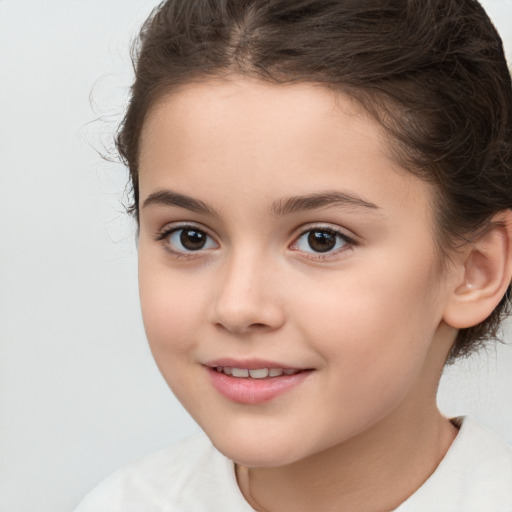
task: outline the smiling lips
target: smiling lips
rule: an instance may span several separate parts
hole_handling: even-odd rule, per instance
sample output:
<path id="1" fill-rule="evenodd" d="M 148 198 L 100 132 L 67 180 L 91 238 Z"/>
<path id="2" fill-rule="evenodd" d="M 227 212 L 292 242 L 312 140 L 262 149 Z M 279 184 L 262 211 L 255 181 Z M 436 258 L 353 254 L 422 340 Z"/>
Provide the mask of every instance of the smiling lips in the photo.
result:
<path id="1" fill-rule="evenodd" d="M 268 368 L 252 369 L 231 367 L 225 366 L 226 367 L 218 366 L 216 368 L 217 372 L 222 373 L 237 378 L 248 378 L 261 379 L 269 377 L 279 377 L 283 375 L 293 375 L 300 372 L 302 370 L 287 368 L 285 369 L 281 368 Z"/>
<path id="2" fill-rule="evenodd" d="M 269 366 L 255 362 L 240 365 L 226 363 L 219 362 L 206 364 L 206 368 L 213 386 L 220 394 L 231 401 L 238 403 L 254 405 L 269 401 L 290 390 L 301 383 L 312 373 L 312 369 L 304 369 Z"/>

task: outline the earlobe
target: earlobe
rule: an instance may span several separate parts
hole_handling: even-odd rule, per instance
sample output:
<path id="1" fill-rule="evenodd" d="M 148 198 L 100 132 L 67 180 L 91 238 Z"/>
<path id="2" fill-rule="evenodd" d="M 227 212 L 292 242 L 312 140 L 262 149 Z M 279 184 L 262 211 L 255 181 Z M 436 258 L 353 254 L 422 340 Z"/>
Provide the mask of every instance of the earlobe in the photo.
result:
<path id="1" fill-rule="evenodd" d="M 505 294 L 512 278 L 512 210 L 507 210 L 495 215 L 485 232 L 472 242 L 464 252 L 464 258 L 461 264 L 462 271 L 446 307 L 443 319 L 450 326 L 460 329 L 472 327 L 485 320 L 492 312 Z"/>

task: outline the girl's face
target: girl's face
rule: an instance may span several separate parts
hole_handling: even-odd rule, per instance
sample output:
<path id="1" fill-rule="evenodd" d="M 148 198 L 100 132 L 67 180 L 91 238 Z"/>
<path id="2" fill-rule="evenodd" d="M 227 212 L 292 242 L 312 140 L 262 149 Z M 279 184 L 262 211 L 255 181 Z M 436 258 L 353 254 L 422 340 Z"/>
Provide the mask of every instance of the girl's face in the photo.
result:
<path id="1" fill-rule="evenodd" d="M 149 343 L 160 370 L 177 397 L 222 452 L 235 461 L 250 466 L 275 466 L 290 463 L 388 426 L 401 429 L 435 410 L 435 391 L 443 363 L 456 332 L 442 321 L 453 285 L 450 270 L 444 270 L 435 250 L 431 187 L 400 168 L 390 158 L 382 129 L 348 98 L 314 84 L 270 85 L 244 79 L 235 82 L 215 81 L 187 86 L 154 106 L 145 123 L 141 141 L 139 274 L 142 310 Z"/>

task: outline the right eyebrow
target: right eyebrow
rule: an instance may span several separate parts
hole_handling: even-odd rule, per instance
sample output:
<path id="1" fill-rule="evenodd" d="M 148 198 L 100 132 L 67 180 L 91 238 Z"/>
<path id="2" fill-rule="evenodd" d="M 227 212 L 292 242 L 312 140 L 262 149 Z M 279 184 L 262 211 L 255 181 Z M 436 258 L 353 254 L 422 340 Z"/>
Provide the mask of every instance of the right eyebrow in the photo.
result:
<path id="1" fill-rule="evenodd" d="M 145 200 L 142 207 L 144 208 L 150 205 L 154 205 L 175 206 L 189 210 L 198 213 L 218 217 L 218 215 L 212 207 L 201 201 L 186 195 L 169 190 L 161 190 L 149 195 Z"/>

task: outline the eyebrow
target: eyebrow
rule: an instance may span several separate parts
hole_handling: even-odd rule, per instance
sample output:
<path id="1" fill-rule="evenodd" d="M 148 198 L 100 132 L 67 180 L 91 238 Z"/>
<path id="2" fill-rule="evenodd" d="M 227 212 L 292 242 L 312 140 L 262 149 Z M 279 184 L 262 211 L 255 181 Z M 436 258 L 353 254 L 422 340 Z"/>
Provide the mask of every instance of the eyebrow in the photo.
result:
<path id="1" fill-rule="evenodd" d="M 143 204 L 143 208 L 152 205 L 176 206 L 198 213 L 213 216 L 218 216 L 214 209 L 205 203 L 189 196 L 168 190 L 162 190 L 149 195 L 145 200 Z"/>
<path id="2" fill-rule="evenodd" d="M 341 206 L 344 207 L 353 207 L 372 210 L 380 210 L 377 205 L 352 193 L 336 191 L 328 191 L 304 196 L 294 196 L 280 200 L 273 204 L 272 209 L 273 213 L 277 215 L 286 215 L 300 211 L 309 210 L 325 207 Z"/>
<path id="3" fill-rule="evenodd" d="M 282 199 L 274 202 L 271 208 L 272 213 L 279 216 L 284 216 L 296 212 L 334 206 L 351 207 L 370 210 L 379 210 L 379 206 L 352 193 L 336 191 L 329 191 L 301 196 L 294 196 Z M 206 203 L 186 195 L 169 190 L 162 190 L 151 194 L 146 198 L 143 204 L 143 208 L 152 205 L 174 206 L 186 209 L 196 213 L 218 217 L 218 213 L 210 206 Z"/>

